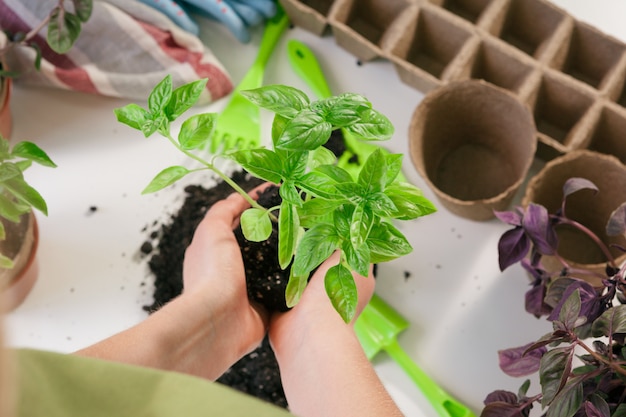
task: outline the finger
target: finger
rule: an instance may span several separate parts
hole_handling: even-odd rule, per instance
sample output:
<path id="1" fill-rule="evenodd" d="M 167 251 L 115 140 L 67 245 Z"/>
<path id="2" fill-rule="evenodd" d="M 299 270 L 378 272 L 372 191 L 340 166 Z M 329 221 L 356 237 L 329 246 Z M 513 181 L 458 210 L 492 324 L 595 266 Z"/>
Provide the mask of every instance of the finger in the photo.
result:
<path id="1" fill-rule="evenodd" d="M 227 225 L 232 230 L 242 212 L 251 206 L 239 193 L 232 193 L 230 196 L 216 203 L 211 207 L 198 227 L 209 228 L 216 227 L 217 224 Z"/>

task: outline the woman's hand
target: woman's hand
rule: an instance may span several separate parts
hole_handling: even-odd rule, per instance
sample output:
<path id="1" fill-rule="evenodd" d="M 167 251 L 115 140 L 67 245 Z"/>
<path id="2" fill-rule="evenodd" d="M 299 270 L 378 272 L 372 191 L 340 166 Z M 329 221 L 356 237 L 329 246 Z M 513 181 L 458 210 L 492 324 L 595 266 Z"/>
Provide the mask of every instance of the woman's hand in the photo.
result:
<path id="1" fill-rule="evenodd" d="M 242 212 L 249 206 L 242 196 L 234 194 L 212 206 L 196 229 L 191 243 L 186 250 L 183 266 L 184 289 L 182 294 L 152 314 L 141 323 L 77 352 L 81 355 L 167 370 L 187 373 L 210 379 L 216 379 L 244 355 L 258 346 L 265 335 L 268 319 L 265 311 L 250 304 L 248 300 L 243 262 L 239 246 L 233 231 Z"/>
<path id="2" fill-rule="evenodd" d="M 240 194 L 232 194 L 227 198 L 214 204 L 196 229 L 191 243 L 186 251 L 183 266 L 184 296 L 196 296 L 205 300 L 206 312 L 216 333 L 226 346 L 224 350 L 232 352 L 237 359 L 257 347 L 265 335 L 268 319 L 267 312 L 261 307 L 250 303 L 247 296 L 245 272 L 240 248 L 233 232 L 239 221 L 239 216 L 249 205 Z M 255 189 L 250 195 L 256 195 Z"/>
<path id="3" fill-rule="evenodd" d="M 284 390 L 292 412 L 300 417 L 322 417 L 326 416 L 361 417 L 379 416 L 398 417 L 402 415 L 386 391 L 364 353 L 351 324 L 346 324 L 331 304 L 324 287 L 324 277 L 328 269 L 340 261 L 336 252 L 314 274 L 297 305 L 287 313 L 276 313 L 271 318 L 269 336 L 280 367 Z M 371 273 L 369 277 L 354 275 L 359 299 L 357 309 L 357 317 L 369 300 L 374 290 L 374 280 Z"/>

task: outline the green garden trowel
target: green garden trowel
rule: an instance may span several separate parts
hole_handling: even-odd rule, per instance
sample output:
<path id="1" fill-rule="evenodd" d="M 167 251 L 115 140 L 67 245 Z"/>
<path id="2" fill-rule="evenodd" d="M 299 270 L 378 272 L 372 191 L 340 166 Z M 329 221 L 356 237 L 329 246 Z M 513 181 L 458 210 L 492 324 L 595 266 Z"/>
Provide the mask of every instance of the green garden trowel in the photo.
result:
<path id="1" fill-rule="evenodd" d="M 402 367 L 415 383 L 429 401 L 439 416 L 444 417 L 476 417 L 474 413 L 466 406 L 460 403 L 438 385 L 422 370 L 418 366 L 402 348 L 397 341 L 397 336 L 409 326 L 409 322 L 396 311 L 381 298 L 375 294 L 355 322 L 355 331 L 367 356 L 370 360 L 379 352 L 383 350 Z"/>
<path id="2" fill-rule="evenodd" d="M 314 54 L 308 46 L 298 40 L 292 39 L 287 43 L 288 57 L 290 62 L 295 73 L 300 76 L 320 99 L 332 97 L 332 93 L 317 59 Z M 388 154 L 388 151 L 381 147 L 357 138 L 345 129 L 341 129 L 347 150 L 339 157 L 338 166 L 353 174 L 358 174 L 363 163 L 371 153 L 378 149 Z M 401 172 L 396 179 L 406 183 L 406 179 Z"/>

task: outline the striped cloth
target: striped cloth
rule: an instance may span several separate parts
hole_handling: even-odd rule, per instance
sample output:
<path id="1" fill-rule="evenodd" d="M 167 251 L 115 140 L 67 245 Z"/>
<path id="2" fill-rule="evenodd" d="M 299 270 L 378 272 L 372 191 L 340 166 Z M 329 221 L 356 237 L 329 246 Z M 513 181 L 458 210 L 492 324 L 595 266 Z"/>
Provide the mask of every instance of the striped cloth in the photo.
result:
<path id="1" fill-rule="evenodd" d="M 179 28 L 163 14 L 135 0 L 95 0 L 92 16 L 83 26 L 82 32 L 74 46 L 67 54 L 60 55 L 51 50 L 45 42 L 45 28 L 35 39 L 42 51 L 43 57 L 40 71 L 35 70 L 33 64 L 35 53 L 31 48 L 20 48 L 11 53 L 7 60 L 10 70 L 22 72 L 15 82 L 31 85 L 49 86 L 95 94 L 133 99 L 145 99 L 153 87 L 168 74 L 172 75 L 175 86 L 202 78 L 208 78 L 207 88 L 199 104 L 205 104 L 227 95 L 233 88 L 231 78 L 221 63 L 199 38 Z M 13 32 L 26 32 L 35 27 L 57 2 L 50 0 L 0 0 L 0 28 Z"/>

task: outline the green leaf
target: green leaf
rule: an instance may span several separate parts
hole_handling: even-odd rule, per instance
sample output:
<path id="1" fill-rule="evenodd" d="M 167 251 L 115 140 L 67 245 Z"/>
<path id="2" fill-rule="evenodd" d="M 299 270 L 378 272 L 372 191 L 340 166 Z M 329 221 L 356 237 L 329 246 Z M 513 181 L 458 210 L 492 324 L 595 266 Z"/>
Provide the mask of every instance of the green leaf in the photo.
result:
<path id="1" fill-rule="evenodd" d="M 303 176 L 307 168 L 308 158 L 309 152 L 289 151 L 278 149 L 276 151 L 282 160 L 283 172 L 284 178 L 294 180 L 298 179 Z"/>
<path id="2" fill-rule="evenodd" d="M 387 140 L 391 138 L 394 132 L 394 127 L 387 117 L 373 109 L 368 109 L 363 111 L 360 115 L 362 119 L 360 122 L 351 125 L 347 127 L 347 130 L 359 137 L 366 140 L 376 140 L 378 141 Z"/>
<path id="3" fill-rule="evenodd" d="M 380 222 L 372 227 L 366 242 L 371 252 L 371 263 L 377 263 L 389 261 L 408 254 L 412 251 L 412 247 L 404 235 L 395 227 L 391 223 L 385 222 Z"/>
<path id="4" fill-rule="evenodd" d="M 176 120 L 179 117 L 196 103 L 204 90 L 208 79 L 204 78 L 193 82 L 188 83 L 177 88 L 172 91 L 171 98 L 163 110 L 170 121 Z"/>
<path id="5" fill-rule="evenodd" d="M 278 257 L 280 266 L 283 270 L 286 269 L 291 262 L 294 253 L 295 253 L 300 227 L 298 214 L 295 205 L 294 205 L 284 200 L 281 203 L 278 222 L 279 224 Z"/>
<path id="6" fill-rule="evenodd" d="M 433 203 L 424 196 L 421 190 L 409 183 L 394 183 L 387 186 L 384 192 L 390 198 L 397 210 L 392 217 L 401 220 L 410 220 L 436 212 L 437 210 Z"/>
<path id="7" fill-rule="evenodd" d="M 267 149 L 260 148 L 256 149 L 250 149 L 235 151 L 227 155 L 233 159 L 252 175 L 270 182 L 276 183 L 280 183 L 283 177 L 282 161 L 276 153 Z"/>
<path id="8" fill-rule="evenodd" d="M 568 382 L 563 389 L 552 402 L 547 412 L 547 417 L 573 417 L 581 407 L 583 400 L 583 391 L 582 382 L 577 378 Z"/>
<path id="9" fill-rule="evenodd" d="M 168 74 L 155 86 L 149 95 L 148 100 L 148 108 L 150 112 L 153 116 L 161 115 L 166 107 L 169 103 L 172 96 L 172 76 Z"/>
<path id="10" fill-rule="evenodd" d="M 2 161 L 10 157 L 10 145 L 9 141 L 0 134 L 0 161 Z"/>
<path id="11" fill-rule="evenodd" d="M 22 171 L 17 164 L 10 162 L 5 162 L 0 165 L 0 183 L 2 183 L 13 178 L 23 178 Z"/>
<path id="12" fill-rule="evenodd" d="M 377 192 L 367 196 L 366 200 L 366 206 L 371 209 L 375 216 L 384 217 L 388 217 L 393 218 L 394 214 L 398 211 L 394 203 L 387 195 L 382 192 Z"/>
<path id="13" fill-rule="evenodd" d="M 183 122 L 178 138 L 179 143 L 182 149 L 187 150 L 191 150 L 200 148 L 209 140 L 217 117 L 217 115 L 213 113 L 201 113 L 190 117 Z"/>
<path id="14" fill-rule="evenodd" d="M 269 110 L 283 117 L 289 118 L 293 118 L 302 110 L 308 107 L 309 103 L 309 97 L 303 92 L 293 87 L 282 85 L 269 85 L 260 88 L 241 91 L 243 96 L 258 106 Z"/>
<path id="15" fill-rule="evenodd" d="M 403 155 L 401 154 L 385 154 L 385 161 L 387 168 L 387 183 L 384 185 L 390 185 L 398 176 L 401 172 L 402 167 Z"/>
<path id="16" fill-rule="evenodd" d="M 8 269 L 12 269 L 14 267 L 14 263 L 13 260 L 12 260 L 6 256 L 0 253 L 0 268 Z"/>
<path id="17" fill-rule="evenodd" d="M 141 130 L 145 137 L 149 137 L 158 130 L 164 135 L 167 136 L 169 129 L 169 122 L 167 118 L 162 114 L 158 114 L 156 115 L 150 115 L 150 118 L 145 120 L 145 122 L 140 126 L 140 130 Z"/>
<path id="18" fill-rule="evenodd" d="M 282 135 L 290 119 L 283 117 L 279 115 L 275 115 L 272 123 L 271 132 L 272 143 L 274 148 L 276 148 L 276 144 L 279 139 Z"/>
<path id="19" fill-rule="evenodd" d="M 280 149 L 302 151 L 309 150 L 313 150 L 326 143 L 330 137 L 332 130 L 332 125 L 326 121 L 316 113 L 306 109 L 297 114 L 294 118 L 287 122 L 281 136 L 276 141 L 275 146 Z"/>
<path id="20" fill-rule="evenodd" d="M 290 276 L 287 285 L 285 294 L 286 298 L 286 303 L 287 307 L 291 308 L 295 306 L 299 301 L 305 289 L 308 282 L 308 276 L 297 276 L 293 275 L 293 268 L 290 272 Z"/>
<path id="21" fill-rule="evenodd" d="M 15 223 L 19 222 L 22 215 L 30 211 L 30 205 L 21 202 L 7 196 L 3 193 L 0 193 L 0 217 L 4 218 Z M 1 240 L 5 238 L 0 238 Z M 2 224 L 0 221 L 0 225 Z"/>
<path id="22" fill-rule="evenodd" d="M 58 6 L 50 13 L 50 20 L 48 25 L 47 38 L 47 42 L 51 49 L 59 54 L 63 54 L 70 50 L 80 33 L 81 29 L 81 21 L 76 15 L 66 12 Z"/>
<path id="23" fill-rule="evenodd" d="M 21 201 L 29 205 L 38 210 L 46 216 L 48 213 L 47 204 L 39 192 L 32 187 L 21 178 L 15 177 L 4 182 L 5 188 Z"/>
<path id="24" fill-rule="evenodd" d="M 358 183 L 369 193 L 374 193 L 382 191 L 387 182 L 386 177 L 386 171 L 387 169 L 385 157 L 380 149 L 377 149 L 371 153 L 363 165 L 358 178 Z"/>
<path id="25" fill-rule="evenodd" d="M 546 406 L 550 404 L 565 384 L 568 376 L 571 370 L 572 350 L 568 348 L 555 348 L 543 355 L 540 361 L 539 377 L 543 395 L 542 402 L 542 406 Z"/>
<path id="26" fill-rule="evenodd" d="M 620 304 L 607 310 L 598 318 L 593 322 L 592 329 L 592 335 L 595 337 L 609 336 L 617 334 L 626 334 L 626 305 Z"/>
<path id="27" fill-rule="evenodd" d="M 327 148 L 322 146 L 318 148 L 309 154 L 310 160 L 309 166 L 313 169 L 319 166 L 324 165 L 333 166 L 337 161 L 337 159 L 333 152 Z"/>
<path id="28" fill-rule="evenodd" d="M 333 306 L 345 322 L 349 323 L 355 315 L 358 299 L 356 284 L 350 271 L 342 264 L 338 264 L 329 269 L 325 277 L 325 288 Z"/>
<path id="29" fill-rule="evenodd" d="M 302 198 L 298 189 L 293 181 L 288 180 L 283 182 L 283 183 L 279 188 L 279 193 L 282 199 L 283 200 L 299 208 L 303 203 Z"/>
<path id="30" fill-rule="evenodd" d="M 269 215 L 269 211 L 257 208 L 249 208 L 243 212 L 240 218 L 240 222 L 243 234 L 249 241 L 260 242 L 268 239 L 272 231 L 272 223 Z"/>
<path id="31" fill-rule="evenodd" d="M 576 327 L 579 320 L 581 305 L 580 290 L 576 289 L 565 301 L 559 313 L 559 321 L 564 325 L 566 329 L 573 329 Z"/>
<path id="32" fill-rule="evenodd" d="M 369 232 L 373 224 L 373 217 L 371 211 L 363 204 L 359 204 L 355 206 L 350 225 L 350 242 L 355 249 L 364 244 L 369 234 Z"/>
<path id="33" fill-rule="evenodd" d="M 304 190 L 308 194 L 330 200 L 339 200 L 342 196 L 336 190 L 335 181 L 318 171 L 313 171 L 308 173 L 307 173 L 298 181 L 296 181 L 297 186 Z"/>
<path id="34" fill-rule="evenodd" d="M 118 121 L 119 122 L 129 126 L 130 127 L 138 130 L 142 130 L 142 126 L 148 121 L 150 120 L 150 116 L 149 112 L 144 109 L 136 104 L 132 103 L 123 107 L 114 109 L 114 112 Z"/>
<path id="35" fill-rule="evenodd" d="M 615 411 L 611 417 L 626 417 L 626 404 L 623 403 L 623 404 L 618 405 L 617 409 Z"/>
<path id="36" fill-rule="evenodd" d="M 309 228 L 318 223 L 332 223 L 333 211 L 337 209 L 342 203 L 342 202 L 335 200 L 329 200 L 321 198 L 313 198 L 303 203 L 298 209 L 298 214 L 300 221 L 301 227 Z"/>
<path id="37" fill-rule="evenodd" d="M 327 176 L 337 183 L 353 183 L 354 179 L 348 171 L 335 165 L 323 165 L 316 168 L 315 171 Z"/>
<path id="38" fill-rule="evenodd" d="M 362 245 L 356 248 L 353 247 L 350 242 L 346 240 L 343 242 L 342 249 L 345 255 L 348 265 L 355 271 L 362 276 L 368 276 L 369 272 L 370 260 L 370 251 L 368 245 Z"/>
<path id="39" fill-rule="evenodd" d="M 339 239 L 333 226 L 326 224 L 317 224 L 305 232 L 298 245 L 292 267 L 296 276 L 308 276 L 312 270 L 318 266 L 329 257 L 337 248 L 339 244 Z"/>
<path id="40" fill-rule="evenodd" d="M 142 194 L 147 194 L 155 192 L 160 190 L 170 185 L 179 180 L 191 172 L 191 171 L 186 168 L 182 166 L 173 166 L 165 169 L 158 173 L 155 177 L 142 192 Z"/>
<path id="41" fill-rule="evenodd" d="M 16 144 L 11 152 L 13 156 L 18 157 L 24 158 L 37 163 L 43 166 L 50 167 L 55 167 L 57 166 L 41 148 L 37 145 L 31 142 L 23 141 Z"/>
<path id="42" fill-rule="evenodd" d="M 83 22 L 87 22 L 92 14 L 93 6 L 93 0 L 72 0 L 74 7 L 75 12 L 78 18 Z"/>

